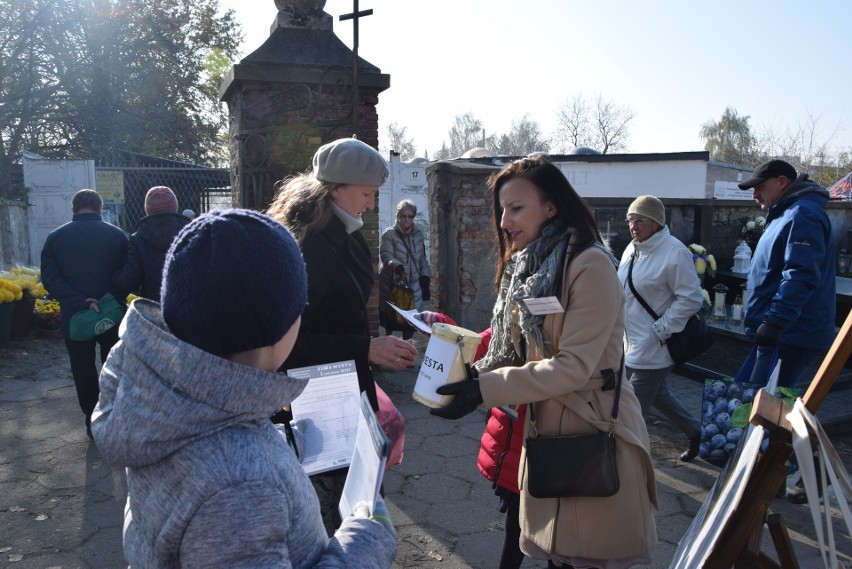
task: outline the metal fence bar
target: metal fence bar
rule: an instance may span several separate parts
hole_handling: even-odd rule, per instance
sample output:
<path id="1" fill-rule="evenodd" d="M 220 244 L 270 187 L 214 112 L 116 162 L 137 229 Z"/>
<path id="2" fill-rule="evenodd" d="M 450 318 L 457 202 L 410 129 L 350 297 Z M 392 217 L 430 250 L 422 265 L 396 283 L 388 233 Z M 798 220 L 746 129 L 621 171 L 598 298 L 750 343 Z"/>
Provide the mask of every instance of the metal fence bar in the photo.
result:
<path id="1" fill-rule="evenodd" d="M 156 186 L 166 186 L 172 189 L 178 199 L 178 213 L 190 208 L 197 214 L 217 208 L 231 207 L 232 202 L 229 170 L 220 168 L 188 167 L 116 166 L 114 167 L 98 167 L 99 171 L 114 171 L 119 170 L 123 172 L 123 195 L 113 203 L 105 203 L 105 209 L 115 216 L 118 226 L 129 232 L 135 231 L 140 220 L 145 216 L 144 207 L 145 196 L 150 188 Z"/>

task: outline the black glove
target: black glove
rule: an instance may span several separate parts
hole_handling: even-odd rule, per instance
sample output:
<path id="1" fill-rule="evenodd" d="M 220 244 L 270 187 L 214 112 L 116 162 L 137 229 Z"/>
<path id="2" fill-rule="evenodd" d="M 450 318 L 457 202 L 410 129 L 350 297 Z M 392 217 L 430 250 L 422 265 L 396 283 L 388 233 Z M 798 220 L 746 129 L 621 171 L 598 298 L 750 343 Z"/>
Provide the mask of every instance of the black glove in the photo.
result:
<path id="1" fill-rule="evenodd" d="M 430 289 L 430 276 L 419 276 L 419 283 L 421 288 L 422 298 L 423 301 L 430 301 L 431 296 Z"/>
<path id="2" fill-rule="evenodd" d="M 468 378 L 460 382 L 446 384 L 440 387 L 435 392 L 440 395 L 452 395 L 456 396 L 448 404 L 442 407 L 430 409 L 430 414 L 447 419 L 456 420 L 474 411 L 483 401 L 482 396 L 477 378 L 478 374 L 477 370 L 466 363 L 466 369 L 468 373 Z"/>
<path id="3" fill-rule="evenodd" d="M 775 324 L 765 321 L 757 329 L 754 339 L 754 345 L 761 347 L 774 347 L 778 345 L 780 336 L 782 331 L 781 327 Z"/>
<path id="4" fill-rule="evenodd" d="M 399 274 L 404 274 L 405 269 L 404 265 L 400 264 L 398 264 L 394 267 L 394 271 Z"/>

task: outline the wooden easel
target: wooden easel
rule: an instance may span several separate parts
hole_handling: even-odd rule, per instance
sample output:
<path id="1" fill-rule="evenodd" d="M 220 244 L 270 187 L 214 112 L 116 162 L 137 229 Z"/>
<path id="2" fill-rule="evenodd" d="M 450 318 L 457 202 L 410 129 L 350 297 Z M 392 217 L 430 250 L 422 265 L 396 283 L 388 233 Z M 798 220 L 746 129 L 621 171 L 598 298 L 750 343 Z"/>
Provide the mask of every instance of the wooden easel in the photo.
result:
<path id="1" fill-rule="evenodd" d="M 732 515 L 713 544 L 712 550 L 703 567 L 707 569 L 754 568 L 799 569 L 786 529 L 777 515 L 766 516 L 768 508 L 786 479 L 787 471 L 785 463 L 791 452 L 791 428 L 786 416 L 791 407 L 761 390 L 755 400 L 750 419 L 751 423 L 771 429 L 768 448 L 749 476 L 743 496 Z M 827 395 L 839 373 L 852 353 L 852 312 L 850 312 L 803 398 L 804 405 L 810 412 L 815 414 Z M 767 523 L 780 560 L 780 565 L 759 552 L 760 535 L 764 523 Z"/>

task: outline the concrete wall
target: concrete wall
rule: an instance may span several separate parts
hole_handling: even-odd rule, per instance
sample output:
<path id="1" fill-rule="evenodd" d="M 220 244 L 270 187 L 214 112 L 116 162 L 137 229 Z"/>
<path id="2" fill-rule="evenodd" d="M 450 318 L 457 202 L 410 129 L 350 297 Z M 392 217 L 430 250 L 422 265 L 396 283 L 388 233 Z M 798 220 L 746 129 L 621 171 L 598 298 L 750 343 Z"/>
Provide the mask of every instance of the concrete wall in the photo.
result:
<path id="1" fill-rule="evenodd" d="M 30 265 L 30 260 L 28 232 L 27 206 L 18 202 L 8 202 L 0 199 L 0 270 L 7 270 L 15 265 Z"/>
<path id="2" fill-rule="evenodd" d="M 579 194 L 587 198 L 628 197 L 633 198 L 643 195 L 654 195 L 664 200 L 668 198 L 685 199 L 701 199 L 708 197 L 705 183 L 707 178 L 707 160 L 697 157 L 683 161 L 678 154 L 669 159 L 664 155 L 659 155 L 659 159 L 647 161 L 619 161 L 624 156 L 610 156 L 611 161 L 601 162 L 601 156 L 592 156 L 595 162 L 582 162 L 577 160 L 565 161 L 557 157 L 551 158 L 568 179 Z"/>
<path id="3" fill-rule="evenodd" d="M 29 221 L 28 225 L 30 252 L 30 262 L 34 265 L 39 265 L 41 252 L 45 241 L 50 232 L 72 219 L 71 203 L 74 195 L 78 190 L 85 188 L 96 189 L 96 172 L 93 160 L 48 160 L 40 157 L 24 154 L 24 176 L 28 194 L 29 210 L 28 215 Z"/>

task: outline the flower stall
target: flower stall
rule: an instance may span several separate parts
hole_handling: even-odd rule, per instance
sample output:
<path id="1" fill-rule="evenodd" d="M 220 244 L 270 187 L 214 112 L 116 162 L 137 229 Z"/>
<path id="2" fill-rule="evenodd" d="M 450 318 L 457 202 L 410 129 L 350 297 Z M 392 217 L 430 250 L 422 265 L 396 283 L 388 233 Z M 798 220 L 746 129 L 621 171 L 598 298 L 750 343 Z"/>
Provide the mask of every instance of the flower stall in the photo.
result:
<path id="1" fill-rule="evenodd" d="M 39 337 L 46 338 L 58 337 L 61 325 L 61 313 L 60 306 L 58 301 L 46 295 L 46 296 L 36 299 L 34 305 L 34 310 L 36 325 Z"/>

